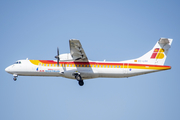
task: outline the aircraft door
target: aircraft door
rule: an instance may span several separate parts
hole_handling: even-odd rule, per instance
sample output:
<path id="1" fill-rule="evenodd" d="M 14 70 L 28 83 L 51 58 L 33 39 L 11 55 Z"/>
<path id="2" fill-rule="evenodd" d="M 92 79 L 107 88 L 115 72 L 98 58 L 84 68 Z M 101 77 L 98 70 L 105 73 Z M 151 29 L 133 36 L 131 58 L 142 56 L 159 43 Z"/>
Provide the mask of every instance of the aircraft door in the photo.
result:
<path id="1" fill-rule="evenodd" d="M 129 69 L 129 63 L 123 63 L 123 68 L 124 74 L 127 74 Z"/>
<path id="2" fill-rule="evenodd" d="M 59 64 L 59 67 L 60 73 L 64 73 L 64 71 L 63 64 Z"/>

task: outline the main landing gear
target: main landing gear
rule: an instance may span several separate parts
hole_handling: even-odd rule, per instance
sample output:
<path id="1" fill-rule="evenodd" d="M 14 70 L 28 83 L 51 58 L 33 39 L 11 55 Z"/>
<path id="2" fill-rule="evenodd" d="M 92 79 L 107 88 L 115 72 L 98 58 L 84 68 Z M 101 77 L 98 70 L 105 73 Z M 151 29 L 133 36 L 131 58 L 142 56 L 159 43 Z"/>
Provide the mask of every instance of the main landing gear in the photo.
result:
<path id="1" fill-rule="evenodd" d="M 77 80 L 79 85 L 82 86 L 84 85 L 84 81 L 83 80 L 79 74 L 75 75 L 76 80 Z"/>

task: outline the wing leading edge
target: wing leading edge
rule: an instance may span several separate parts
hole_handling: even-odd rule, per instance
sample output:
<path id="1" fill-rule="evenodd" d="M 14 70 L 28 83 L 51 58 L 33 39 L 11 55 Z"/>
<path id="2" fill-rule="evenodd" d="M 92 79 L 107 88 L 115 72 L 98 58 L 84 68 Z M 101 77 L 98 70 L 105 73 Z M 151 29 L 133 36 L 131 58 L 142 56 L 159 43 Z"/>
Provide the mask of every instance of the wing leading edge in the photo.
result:
<path id="1" fill-rule="evenodd" d="M 70 49 L 70 53 L 72 57 L 75 61 L 82 61 L 87 62 L 88 60 L 88 59 L 85 53 L 79 40 L 75 39 L 70 39 L 69 41 Z"/>

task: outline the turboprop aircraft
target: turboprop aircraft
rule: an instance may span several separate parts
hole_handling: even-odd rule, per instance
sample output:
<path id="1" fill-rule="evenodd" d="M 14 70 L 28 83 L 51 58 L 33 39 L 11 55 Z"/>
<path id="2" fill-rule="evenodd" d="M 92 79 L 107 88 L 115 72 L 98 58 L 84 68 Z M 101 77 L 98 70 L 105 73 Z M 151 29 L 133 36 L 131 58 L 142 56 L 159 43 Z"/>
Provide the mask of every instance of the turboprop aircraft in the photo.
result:
<path id="1" fill-rule="evenodd" d="M 16 81 L 18 76 L 50 76 L 63 77 L 77 80 L 80 86 L 83 86 L 84 84 L 83 80 L 101 77 L 108 78 L 119 78 L 130 77 L 159 71 L 171 69 L 171 66 L 165 66 L 164 64 L 170 47 L 173 40 L 168 38 L 160 38 L 152 49 L 148 52 L 142 56 L 138 58 L 124 61 L 117 62 L 99 61 L 92 61 L 88 59 L 81 44 L 79 40 L 74 39 L 70 39 L 69 41 L 70 49 L 70 53 L 66 54 L 60 54 L 59 56 L 59 50 L 57 47 L 57 55 L 54 57 L 58 60 L 28 60 L 30 59 L 23 60 L 19 60 L 12 65 L 6 68 L 5 71 L 13 75 L 14 77 L 14 81 Z"/>

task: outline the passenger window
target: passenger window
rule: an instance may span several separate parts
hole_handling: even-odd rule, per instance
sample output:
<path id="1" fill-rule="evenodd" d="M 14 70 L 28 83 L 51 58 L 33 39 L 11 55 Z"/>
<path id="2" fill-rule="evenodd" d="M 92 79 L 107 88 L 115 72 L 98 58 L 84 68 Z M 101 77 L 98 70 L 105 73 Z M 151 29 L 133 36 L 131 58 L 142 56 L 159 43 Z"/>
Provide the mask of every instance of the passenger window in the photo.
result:
<path id="1" fill-rule="evenodd" d="M 41 66 L 41 63 L 39 63 L 39 66 Z"/>
<path id="2" fill-rule="evenodd" d="M 84 67 L 84 65 L 81 66 Z"/>

